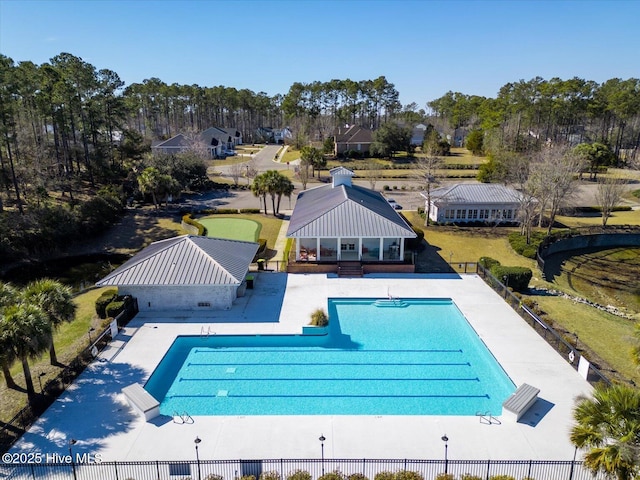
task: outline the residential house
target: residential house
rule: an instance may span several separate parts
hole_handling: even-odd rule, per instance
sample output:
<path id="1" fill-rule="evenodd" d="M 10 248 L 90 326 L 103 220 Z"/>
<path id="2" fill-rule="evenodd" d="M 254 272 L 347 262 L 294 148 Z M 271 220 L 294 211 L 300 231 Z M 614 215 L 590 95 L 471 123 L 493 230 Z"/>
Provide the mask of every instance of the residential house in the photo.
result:
<path id="1" fill-rule="evenodd" d="M 187 135 L 180 133 L 169 139 L 152 145 L 152 152 L 168 154 L 176 154 L 190 150 L 204 150 L 209 158 L 219 158 L 223 156 L 225 151 L 231 150 L 236 146 L 242 143 L 242 136 L 240 132 L 235 129 L 225 129 L 217 127 L 210 127 L 198 135 L 194 138 L 189 138 Z"/>
<path id="2" fill-rule="evenodd" d="M 373 132 L 365 127 L 355 125 L 350 127 L 338 128 L 335 133 L 334 138 L 334 154 L 337 156 L 341 156 L 345 154 L 345 152 L 352 151 L 358 152 L 361 156 L 368 155 L 373 141 Z"/>
<path id="3" fill-rule="evenodd" d="M 287 237 L 296 239 L 295 254 L 295 262 L 335 263 L 347 261 L 378 263 L 403 263 L 405 256 L 405 238 L 416 238 L 416 233 L 380 193 L 369 189 L 352 184 L 353 172 L 343 167 L 337 167 L 329 170 L 333 183 L 306 190 L 300 193 L 290 220 Z"/>
<path id="4" fill-rule="evenodd" d="M 249 266 L 260 246 L 256 243 L 199 236 L 186 235 L 155 242 L 150 245 L 102 279 L 96 282 L 96 286 L 117 286 L 119 295 L 130 295 L 137 299 L 139 310 L 200 310 L 229 309 L 236 297 L 242 295 L 246 286 L 245 281 Z"/>
<path id="5" fill-rule="evenodd" d="M 421 147 L 424 143 L 427 126 L 423 124 L 418 124 L 412 128 L 412 133 L 410 142 L 412 146 L 417 147 Z"/>
<path id="6" fill-rule="evenodd" d="M 499 223 L 505 222 L 511 223 L 516 221 L 520 202 L 520 193 L 514 189 L 498 184 L 458 184 L 451 186 L 438 188 L 432 191 L 429 196 L 425 191 L 420 193 L 425 199 L 425 211 L 429 211 L 429 218 L 439 223 L 461 223 L 476 222 Z M 429 206 L 427 197 L 430 197 L 430 209 Z"/>

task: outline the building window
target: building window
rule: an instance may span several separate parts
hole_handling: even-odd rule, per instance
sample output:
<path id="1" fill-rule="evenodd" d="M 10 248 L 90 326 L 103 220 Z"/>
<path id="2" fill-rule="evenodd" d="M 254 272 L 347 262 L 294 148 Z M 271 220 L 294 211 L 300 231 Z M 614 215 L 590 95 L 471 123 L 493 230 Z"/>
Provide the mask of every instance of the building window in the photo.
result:
<path id="1" fill-rule="evenodd" d="M 508 219 L 512 219 L 513 211 L 511 210 L 506 210 L 506 218 Z"/>
<path id="2" fill-rule="evenodd" d="M 477 209 L 473 209 L 471 212 L 471 219 L 477 219 L 478 217 L 478 211 Z"/>
<path id="3" fill-rule="evenodd" d="M 211 307 L 211 306 L 210 302 L 198 302 L 198 307 Z"/>

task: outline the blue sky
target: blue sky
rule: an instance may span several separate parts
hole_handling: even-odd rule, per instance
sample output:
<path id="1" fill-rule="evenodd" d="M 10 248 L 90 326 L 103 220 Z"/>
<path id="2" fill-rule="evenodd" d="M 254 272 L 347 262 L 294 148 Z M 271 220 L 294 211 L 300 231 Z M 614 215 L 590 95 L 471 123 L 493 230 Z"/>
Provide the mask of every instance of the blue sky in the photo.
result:
<path id="1" fill-rule="evenodd" d="M 0 0 L 0 52 L 16 61 L 29 60 L 39 64 L 64 51 L 80 57 L 99 69 L 108 68 L 117 72 L 127 85 L 155 76 L 166 82 L 207 86 L 219 85 L 285 95 L 293 82 L 328 81 L 334 79 L 368 80 L 383 75 L 396 86 L 403 104 L 414 102 L 420 107 L 450 91 L 495 97 L 502 84 L 535 77 L 568 79 L 575 76 L 599 82 L 616 77 L 640 77 L 640 0 L 582 1 L 545 0 L 534 1 L 324 0 L 252 1 L 90 0 L 76 1 Z"/>

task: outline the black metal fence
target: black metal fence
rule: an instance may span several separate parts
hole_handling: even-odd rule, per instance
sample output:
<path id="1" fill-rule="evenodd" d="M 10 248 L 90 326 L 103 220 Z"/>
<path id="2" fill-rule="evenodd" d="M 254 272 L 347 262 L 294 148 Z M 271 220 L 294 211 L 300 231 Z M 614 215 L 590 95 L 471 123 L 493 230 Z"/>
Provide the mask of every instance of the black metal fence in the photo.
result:
<path id="1" fill-rule="evenodd" d="M 45 411 L 75 380 L 93 360 L 108 344 L 111 340 L 111 330 L 109 325 L 94 338 L 84 350 L 79 353 L 56 377 L 48 381 L 45 385 L 41 385 L 41 392 L 30 399 L 28 404 L 11 419 L 0 427 L 0 451 L 5 453 Z M 127 308 L 115 318 L 119 328 L 123 327 L 134 317 L 138 310 L 136 300 L 132 302 L 126 302 Z"/>
<path id="2" fill-rule="evenodd" d="M 477 270 L 477 272 L 489 286 L 502 296 L 505 300 L 513 309 L 517 313 L 542 337 L 561 355 L 563 359 L 572 365 L 574 369 L 578 370 L 581 355 L 575 347 L 570 343 L 559 333 L 523 304 L 521 300 L 503 283 L 498 279 L 492 275 L 490 271 L 477 263 L 471 263 L 467 265 L 474 266 Z M 601 372 L 589 362 L 586 378 L 592 385 L 603 381 L 610 386 L 611 381 Z M 469 267 L 469 273 L 473 273 Z"/>
<path id="3" fill-rule="evenodd" d="M 194 461 L 170 461 L 79 463 L 84 459 L 78 458 L 80 462 L 51 464 L 40 463 L 14 465 L 0 464 L 0 479 L 95 480 L 253 480 L 311 480 L 315 479 L 332 480 L 591 480 L 608 478 L 603 474 L 595 475 L 585 468 L 581 462 L 567 461 L 449 460 L 382 459 L 298 459 Z"/>

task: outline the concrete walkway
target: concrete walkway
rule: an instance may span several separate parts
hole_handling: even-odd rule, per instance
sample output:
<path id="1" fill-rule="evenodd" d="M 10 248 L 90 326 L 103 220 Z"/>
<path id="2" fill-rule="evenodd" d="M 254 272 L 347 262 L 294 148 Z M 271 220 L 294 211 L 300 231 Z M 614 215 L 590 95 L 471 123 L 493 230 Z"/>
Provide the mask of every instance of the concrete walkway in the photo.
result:
<path id="1" fill-rule="evenodd" d="M 568 438 L 575 396 L 592 392 L 591 386 L 476 275 L 370 275 L 358 279 L 321 275 L 291 275 L 259 271 L 256 275 L 255 288 L 236 300 L 231 310 L 204 313 L 172 312 L 139 314 L 117 338 L 117 343 L 88 368 L 68 391 L 63 394 L 13 448 L 14 452 L 67 453 L 70 438 L 79 441 L 73 448 L 80 453 L 101 453 L 103 460 L 187 460 L 193 458 L 193 438 L 201 437 L 200 459 L 316 458 L 319 434 L 326 436 L 325 455 L 329 458 L 441 458 L 443 433 L 449 437 L 449 459 L 470 459 L 571 460 L 575 451 Z M 258 416 L 196 416 L 193 423 L 174 423 L 173 418 L 161 416 L 148 423 L 128 407 L 121 392 L 122 388 L 135 382 L 144 384 L 178 335 L 200 335 L 204 328 L 212 334 L 299 334 L 315 308 L 326 307 L 329 297 L 385 297 L 387 292 L 407 298 L 442 297 L 451 298 L 515 384 L 528 383 L 540 389 L 539 401 L 518 423 L 498 416 L 500 423 L 486 424 L 475 416 L 355 416 L 344 415 Z"/>

